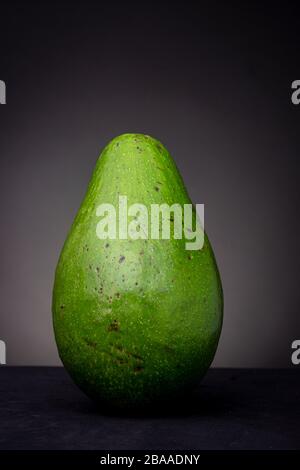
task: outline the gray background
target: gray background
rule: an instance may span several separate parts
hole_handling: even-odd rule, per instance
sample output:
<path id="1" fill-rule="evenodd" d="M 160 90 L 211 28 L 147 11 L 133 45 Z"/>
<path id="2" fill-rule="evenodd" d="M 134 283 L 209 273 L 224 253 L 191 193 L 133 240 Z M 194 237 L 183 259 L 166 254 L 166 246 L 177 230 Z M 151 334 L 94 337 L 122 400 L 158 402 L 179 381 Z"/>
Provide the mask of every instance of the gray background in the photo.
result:
<path id="1" fill-rule="evenodd" d="M 7 343 L 7 364 L 59 365 L 51 321 L 51 294 L 55 267 L 61 247 L 84 194 L 96 160 L 103 146 L 113 137 L 124 132 L 141 132 L 155 136 L 165 144 L 173 156 L 194 202 L 205 203 L 206 229 L 213 245 L 223 281 L 225 300 L 224 326 L 214 366 L 285 367 L 291 365 L 291 342 L 300 337 L 298 270 L 299 211 L 298 204 L 300 108 L 291 103 L 291 82 L 299 77 L 299 13 L 291 6 L 285 11 L 275 3 L 271 11 L 261 3 L 237 7 L 228 2 L 197 7 L 188 2 L 167 4 L 123 2 L 99 7 L 91 4 L 55 6 L 23 6 L 16 4 L 2 7 L 0 78 L 7 84 L 7 104 L 0 107 L 1 223 L 1 295 L 0 338 Z"/>

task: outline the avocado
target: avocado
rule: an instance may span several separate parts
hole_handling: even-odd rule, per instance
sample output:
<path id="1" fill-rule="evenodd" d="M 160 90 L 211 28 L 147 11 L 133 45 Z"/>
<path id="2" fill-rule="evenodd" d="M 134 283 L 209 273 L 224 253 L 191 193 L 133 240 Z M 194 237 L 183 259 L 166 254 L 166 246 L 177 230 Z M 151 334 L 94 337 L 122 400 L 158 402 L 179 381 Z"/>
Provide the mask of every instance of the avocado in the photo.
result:
<path id="1" fill-rule="evenodd" d="M 170 212 L 170 238 L 151 237 L 151 231 L 145 236 L 142 223 L 136 224 L 136 233 L 140 232 L 140 236 L 130 237 L 116 216 L 116 228 L 111 224 L 106 236 L 99 237 L 99 229 L 105 225 L 104 214 L 99 208 L 106 204 L 118 209 L 121 198 L 126 198 L 128 208 L 133 204 L 143 205 L 150 213 L 152 206 L 179 204 L 182 208 L 191 202 L 175 164 L 167 149 L 157 140 L 144 134 L 125 134 L 113 139 L 104 149 L 97 162 L 85 196 L 64 245 L 56 269 L 52 305 L 55 338 L 61 360 L 74 381 L 87 395 L 105 405 L 120 408 L 136 408 L 165 402 L 181 396 L 201 379 L 212 362 L 221 332 L 223 313 L 223 296 L 220 277 L 212 249 L 206 234 L 202 249 L 187 249 L 185 231 L 181 239 L 175 236 L 174 218 Z M 196 207 L 192 206 L 193 225 L 197 224 Z M 137 214 L 128 218 L 128 224 L 140 220 Z M 106 221 L 107 229 L 113 216 L 113 212 Z"/>

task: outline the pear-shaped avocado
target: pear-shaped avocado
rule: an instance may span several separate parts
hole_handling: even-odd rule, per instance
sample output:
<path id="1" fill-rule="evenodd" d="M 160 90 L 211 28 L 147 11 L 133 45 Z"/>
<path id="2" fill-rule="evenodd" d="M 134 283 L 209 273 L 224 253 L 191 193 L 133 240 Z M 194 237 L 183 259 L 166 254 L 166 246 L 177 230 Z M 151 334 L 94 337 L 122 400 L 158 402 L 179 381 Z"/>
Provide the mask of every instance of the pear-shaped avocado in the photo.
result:
<path id="1" fill-rule="evenodd" d="M 61 360 L 77 385 L 90 396 L 106 404 L 121 407 L 143 406 L 176 397 L 197 382 L 207 370 L 215 354 L 222 325 L 223 300 L 221 282 L 212 250 L 206 235 L 202 249 L 187 249 L 187 231 L 180 237 L 175 235 L 175 222 L 173 213 L 165 212 L 159 222 L 170 222 L 170 238 L 162 238 L 162 225 L 158 232 L 151 232 L 150 214 L 153 207 L 177 204 L 183 209 L 191 202 L 175 164 L 165 147 L 154 138 L 140 134 L 124 134 L 112 140 L 104 149 L 97 163 L 86 194 L 63 248 L 56 271 L 53 295 L 53 316 L 55 336 Z M 124 219 L 124 200 L 127 205 L 127 228 Z M 132 204 L 139 204 L 139 211 L 129 211 Z M 193 224 L 196 217 L 193 206 Z M 149 214 L 145 220 L 145 209 Z"/>

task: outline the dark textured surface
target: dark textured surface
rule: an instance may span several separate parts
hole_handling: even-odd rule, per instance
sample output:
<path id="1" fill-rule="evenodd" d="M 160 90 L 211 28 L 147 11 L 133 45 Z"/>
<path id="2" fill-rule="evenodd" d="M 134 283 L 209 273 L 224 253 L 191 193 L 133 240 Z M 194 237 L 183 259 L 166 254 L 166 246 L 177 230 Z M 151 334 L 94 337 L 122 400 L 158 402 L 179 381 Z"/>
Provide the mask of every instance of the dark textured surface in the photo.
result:
<path id="1" fill-rule="evenodd" d="M 99 409 L 75 387 L 63 368 L 15 368 L 2 366 L 0 370 L 0 449 L 97 449 L 101 450 L 126 449 L 185 449 L 293 449 L 300 448 L 300 432 L 299 428 L 300 416 L 300 377 L 299 370 L 261 370 L 211 369 L 192 397 L 168 410 L 157 410 L 142 416 L 120 416 Z"/>

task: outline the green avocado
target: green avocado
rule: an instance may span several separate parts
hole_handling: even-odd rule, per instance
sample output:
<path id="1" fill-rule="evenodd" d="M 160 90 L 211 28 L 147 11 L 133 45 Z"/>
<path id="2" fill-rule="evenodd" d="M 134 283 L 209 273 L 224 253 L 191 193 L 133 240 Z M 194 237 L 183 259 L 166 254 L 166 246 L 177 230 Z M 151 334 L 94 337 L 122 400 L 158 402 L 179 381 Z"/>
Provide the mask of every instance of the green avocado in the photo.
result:
<path id="1" fill-rule="evenodd" d="M 191 202 L 175 164 L 167 149 L 157 139 L 141 134 L 124 134 L 112 140 L 104 149 L 97 163 L 85 196 L 66 240 L 56 269 L 52 304 L 54 331 L 60 357 L 65 367 L 75 382 L 85 393 L 103 404 L 119 408 L 143 407 L 168 401 L 182 395 L 199 381 L 211 364 L 216 350 L 222 326 L 223 300 L 221 281 L 211 246 L 206 235 L 202 249 L 187 249 L 187 239 L 184 231 L 181 239 L 175 236 L 174 217 L 169 213 L 170 239 L 162 237 L 162 225 L 159 230 L 160 237 L 152 238 L 150 228 L 148 236 L 142 223 L 136 225 L 136 237 L 120 235 L 117 216 L 119 208 L 120 196 L 127 197 L 127 208 L 134 204 L 143 204 L 150 215 L 153 205 L 178 204 L 183 208 Z M 116 233 L 113 237 L 113 212 L 109 219 L 108 212 L 99 216 L 99 207 L 103 204 L 111 204 L 116 210 Z M 107 239 L 99 237 L 99 223 L 106 221 Z M 142 220 L 137 212 L 135 216 L 128 216 L 128 224 Z M 197 222 L 196 210 L 193 205 L 192 218 L 194 226 Z"/>

